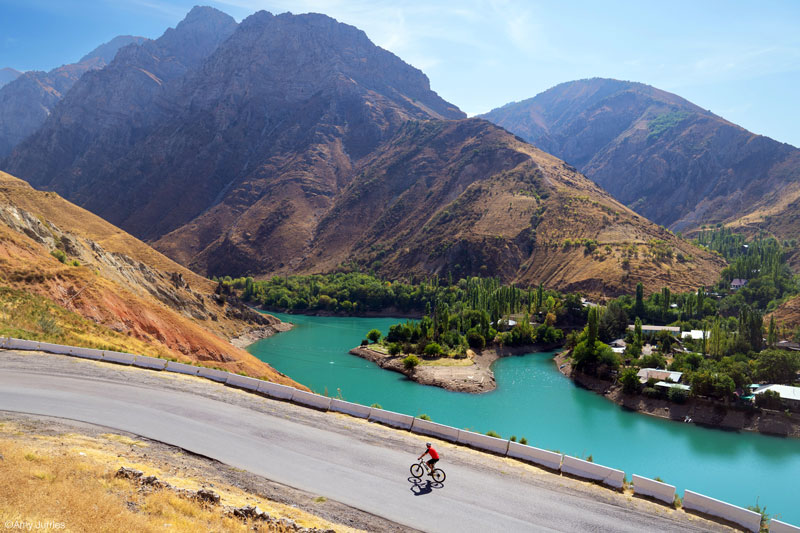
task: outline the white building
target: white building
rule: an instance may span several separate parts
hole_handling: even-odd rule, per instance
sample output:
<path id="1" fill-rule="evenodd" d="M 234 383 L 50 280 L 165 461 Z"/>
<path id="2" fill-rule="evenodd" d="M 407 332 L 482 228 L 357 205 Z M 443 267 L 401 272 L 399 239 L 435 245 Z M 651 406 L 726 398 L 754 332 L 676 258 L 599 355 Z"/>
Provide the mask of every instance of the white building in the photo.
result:
<path id="1" fill-rule="evenodd" d="M 650 379 L 655 379 L 659 381 L 670 381 L 674 383 L 679 383 L 682 377 L 682 372 L 675 372 L 661 369 L 645 368 L 640 370 L 637 374 L 641 383 L 645 383 Z"/>

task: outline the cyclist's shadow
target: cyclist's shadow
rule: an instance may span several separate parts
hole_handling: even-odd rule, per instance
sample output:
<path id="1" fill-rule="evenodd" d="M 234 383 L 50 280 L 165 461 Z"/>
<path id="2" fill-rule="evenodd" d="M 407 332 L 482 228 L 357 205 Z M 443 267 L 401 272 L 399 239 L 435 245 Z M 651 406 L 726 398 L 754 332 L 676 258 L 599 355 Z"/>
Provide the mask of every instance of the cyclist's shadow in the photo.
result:
<path id="1" fill-rule="evenodd" d="M 416 496 L 423 496 L 432 493 L 434 488 L 438 489 L 443 487 L 443 483 L 434 482 L 430 480 L 423 481 L 420 479 L 413 477 L 409 477 L 408 480 L 412 484 L 410 488 L 411 492 Z"/>

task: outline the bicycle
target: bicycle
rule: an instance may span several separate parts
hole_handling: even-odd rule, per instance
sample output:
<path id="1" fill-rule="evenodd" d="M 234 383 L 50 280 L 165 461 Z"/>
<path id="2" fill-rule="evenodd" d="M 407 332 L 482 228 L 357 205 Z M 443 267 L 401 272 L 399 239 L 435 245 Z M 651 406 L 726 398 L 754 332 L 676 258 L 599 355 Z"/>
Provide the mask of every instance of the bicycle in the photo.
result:
<path id="1" fill-rule="evenodd" d="M 416 478 L 421 478 L 426 471 L 426 465 L 422 459 L 420 459 L 419 462 L 411 465 L 410 470 L 411 475 Z M 430 473 L 434 481 L 438 483 L 442 483 L 445 480 L 446 476 L 445 472 L 439 468 L 434 468 Z"/>

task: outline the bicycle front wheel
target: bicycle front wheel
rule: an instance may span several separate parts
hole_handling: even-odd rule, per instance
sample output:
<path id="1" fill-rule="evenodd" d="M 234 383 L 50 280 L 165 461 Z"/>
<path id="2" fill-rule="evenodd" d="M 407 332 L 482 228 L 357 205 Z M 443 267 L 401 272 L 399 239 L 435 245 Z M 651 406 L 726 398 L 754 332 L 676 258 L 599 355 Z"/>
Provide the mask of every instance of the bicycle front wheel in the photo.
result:
<path id="1" fill-rule="evenodd" d="M 432 473 L 432 477 L 434 481 L 438 483 L 442 483 L 445 479 L 446 475 L 444 471 L 440 469 L 434 469 Z"/>
<path id="2" fill-rule="evenodd" d="M 424 470 L 422 465 L 418 463 L 416 463 L 410 466 L 410 472 L 412 476 L 417 478 L 421 478 L 424 473 Z"/>

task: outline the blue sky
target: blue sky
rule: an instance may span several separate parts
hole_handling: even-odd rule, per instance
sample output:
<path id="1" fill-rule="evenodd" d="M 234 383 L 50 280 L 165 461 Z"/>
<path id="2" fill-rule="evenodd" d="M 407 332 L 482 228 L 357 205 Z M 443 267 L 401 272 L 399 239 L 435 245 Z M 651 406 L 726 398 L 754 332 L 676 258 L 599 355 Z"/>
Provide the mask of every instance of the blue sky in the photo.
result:
<path id="1" fill-rule="evenodd" d="M 427 73 L 433 90 L 471 115 L 533 96 L 561 82 L 596 76 L 643 82 L 675 93 L 757 133 L 800 147 L 800 1 L 691 1 L 653 2 L 610 0 L 603 1 L 467 0 L 454 1 L 318 0 L 162 0 L 0 0 L 0 67 L 46 70 L 75 61 L 90 50 L 117 35 L 130 34 L 156 38 L 168 27 L 176 25 L 194 4 L 212 5 L 239 20 L 260 9 L 276 12 L 320 12 L 363 29 L 374 42 Z"/>

